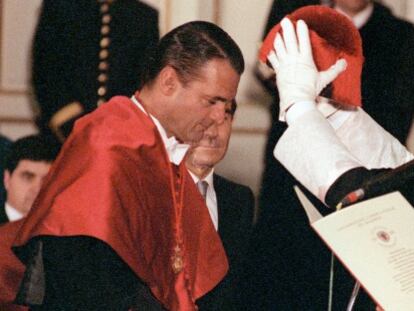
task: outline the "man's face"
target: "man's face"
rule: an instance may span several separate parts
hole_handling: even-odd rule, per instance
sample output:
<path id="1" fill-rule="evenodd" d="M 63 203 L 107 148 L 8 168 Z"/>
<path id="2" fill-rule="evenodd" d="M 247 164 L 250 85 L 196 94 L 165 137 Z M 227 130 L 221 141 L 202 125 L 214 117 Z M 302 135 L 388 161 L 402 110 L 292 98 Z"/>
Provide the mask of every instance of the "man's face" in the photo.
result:
<path id="1" fill-rule="evenodd" d="M 7 202 L 13 207 L 25 215 L 28 213 L 35 199 L 39 192 L 44 179 L 46 176 L 51 166 L 51 163 L 42 161 L 21 160 L 13 172 L 11 173 L 6 169 L 4 173 L 4 182 L 7 193 Z"/>
<path id="2" fill-rule="evenodd" d="M 213 168 L 217 163 L 221 161 L 227 152 L 232 126 L 233 119 L 230 113 L 227 111 L 224 121 L 216 127 L 212 126 L 206 130 L 202 138 L 197 145 L 192 147 L 189 151 L 186 161 L 187 166 L 191 171 L 195 173 L 199 170 L 204 170 Z"/>
<path id="3" fill-rule="evenodd" d="M 217 59 L 213 59 L 205 64 L 200 70 L 198 77 L 184 85 L 180 82 L 178 82 L 177 90 L 174 94 L 173 98 L 174 102 L 174 110 L 170 112 L 169 116 L 170 130 L 177 138 L 184 142 L 194 145 L 201 140 L 206 130 L 212 127 L 216 131 L 218 126 L 224 122 L 226 110 L 230 109 L 232 102 L 235 98 L 240 77 L 227 60 Z"/>
<path id="4" fill-rule="evenodd" d="M 371 1 L 372 0 L 334 0 L 335 4 L 336 5 L 348 14 L 353 15 L 357 14 L 358 13 L 364 9 Z"/>

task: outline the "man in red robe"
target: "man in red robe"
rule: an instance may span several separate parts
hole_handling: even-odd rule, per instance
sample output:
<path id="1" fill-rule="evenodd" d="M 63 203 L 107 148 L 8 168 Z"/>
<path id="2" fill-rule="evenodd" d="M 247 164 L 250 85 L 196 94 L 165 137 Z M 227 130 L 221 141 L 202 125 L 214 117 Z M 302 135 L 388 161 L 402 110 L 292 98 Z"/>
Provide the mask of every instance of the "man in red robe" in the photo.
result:
<path id="1" fill-rule="evenodd" d="M 14 244 L 16 253 L 26 266 L 26 272 L 17 298 L 20 303 L 29 304 L 33 310 L 161 310 L 197 310 L 196 300 L 215 287 L 225 275 L 228 269 L 227 259 L 221 241 L 211 221 L 203 199 L 196 188 L 182 161 L 189 146 L 198 142 L 207 128 L 220 125 L 236 94 L 240 76 L 244 69 L 243 57 L 236 43 L 222 30 L 213 24 L 205 22 L 190 22 L 175 29 L 163 37 L 148 62 L 147 73 L 138 93 L 130 98 L 116 97 L 76 122 L 73 133 L 68 138 Z"/>

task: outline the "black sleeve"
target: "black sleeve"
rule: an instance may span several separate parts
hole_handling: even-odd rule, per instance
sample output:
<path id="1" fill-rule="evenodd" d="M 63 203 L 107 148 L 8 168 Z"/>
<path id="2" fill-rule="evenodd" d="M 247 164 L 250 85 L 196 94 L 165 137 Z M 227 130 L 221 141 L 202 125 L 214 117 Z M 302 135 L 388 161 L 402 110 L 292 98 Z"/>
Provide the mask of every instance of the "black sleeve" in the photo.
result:
<path id="1" fill-rule="evenodd" d="M 370 170 L 363 168 L 356 168 L 346 172 L 337 179 L 334 183 L 329 189 L 326 196 L 326 202 L 329 206 L 334 207 L 349 193 L 362 187 L 362 185 L 374 177 L 380 174 L 390 171 L 390 169 L 376 169 Z M 412 185 L 414 181 L 412 177 L 411 179 L 404 183 L 401 183 L 401 186 L 397 186 L 389 191 L 400 191 L 405 198 L 412 204 L 414 203 L 414 193 Z M 390 192 L 380 189 L 380 192 L 373 191 L 373 196 L 376 196 Z M 365 197 L 364 196 L 364 200 L 373 197 L 369 195 Z"/>
<path id="2" fill-rule="evenodd" d="M 40 15 L 33 42 L 32 61 L 32 80 L 34 92 L 36 100 L 39 105 L 43 122 L 47 124 L 51 116 L 58 110 L 67 104 L 75 100 L 73 85 L 73 64 L 70 46 L 71 46 L 69 35 L 71 25 L 70 21 L 65 14 L 67 3 L 57 0 L 45 0 L 42 5 Z"/>
<path id="3" fill-rule="evenodd" d="M 41 306 L 34 306 L 30 310 L 39 311 L 75 311 L 83 310 L 87 311 L 110 310 L 129 310 L 138 305 L 138 310 L 152 310 L 163 310 L 151 295 L 147 287 L 142 284 L 133 272 L 106 243 L 89 237 L 42 237 L 42 252 L 45 281 L 45 295 Z"/>

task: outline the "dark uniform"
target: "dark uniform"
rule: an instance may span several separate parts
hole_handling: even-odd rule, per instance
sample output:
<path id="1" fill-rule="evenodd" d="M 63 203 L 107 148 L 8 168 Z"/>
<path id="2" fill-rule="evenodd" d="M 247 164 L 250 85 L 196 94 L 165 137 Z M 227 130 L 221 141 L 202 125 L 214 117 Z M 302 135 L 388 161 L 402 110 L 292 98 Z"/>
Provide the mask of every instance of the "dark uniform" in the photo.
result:
<path id="1" fill-rule="evenodd" d="M 60 0 L 44 0 L 34 40 L 33 59 L 33 83 L 35 95 L 40 108 L 40 115 L 38 119 L 38 125 L 42 133 L 51 134 L 50 129 L 62 141 L 69 133 L 76 118 L 93 110 L 99 105 L 115 95 L 132 95 L 139 85 L 140 76 L 145 66 L 145 56 L 159 40 L 158 21 L 158 14 L 156 10 L 136 0 L 115 0 L 111 1 L 83 0 L 74 1 Z"/>

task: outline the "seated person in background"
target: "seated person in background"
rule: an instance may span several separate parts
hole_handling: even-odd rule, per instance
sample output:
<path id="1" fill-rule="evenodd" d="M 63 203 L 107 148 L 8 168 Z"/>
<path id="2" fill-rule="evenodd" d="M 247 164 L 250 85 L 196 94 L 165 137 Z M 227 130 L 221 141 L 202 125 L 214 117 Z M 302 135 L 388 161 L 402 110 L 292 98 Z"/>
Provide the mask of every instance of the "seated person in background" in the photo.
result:
<path id="1" fill-rule="evenodd" d="M 0 135 L 0 206 L 3 206 L 5 201 L 5 191 L 3 183 L 3 179 L 4 161 L 8 150 L 11 143 L 9 139 L 2 135 Z M 1 218 L 0 221 L 1 223 Z"/>
<path id="2" fill-rule="evenodd" d="M 39 191 L 43 181 L 49 170 L 56 154 L 50 151 L 46 142 L 41 136 L 35 135 L 19 138 L 10 147 L 5 159 L 4 176 L 4 184 L 6 191 L 6 201 L 5 205 L 0 207 L 0 223 L 4 223 L 10 221 L 18 220 L 27 215 Z"/>
<path id="3" fill-rule="evenodd" d="M 11 144 L 10 149 L 6 156 L 4 175 L 4 182 L 7 192 L 7 202 L 5 206 L 1 206 L 1 213 L 4 224 L 0 225 L 0 310 L 5 311 L 10 311 L 27 310 L 27 308 L 13 304 L 16 293 L 24 272 L 24 267 L 11 250 L 12 243 L 23 221 L 23 217 L 27 215 L 36 197 L 56 155 L 50 152 L 45 140 L 41 136 L 35 135 L 21 138 Z"/>
<path id="4" fill-rule="evenodd" d="M 214 173 L 214 166 L 218 164 L 226 154 L 231 133 L 234 114 L 237 107 L 234 100 L 232 106 L 227 110 L 224 122 L 216 128 L 212 127 L 206 130 L 202 139 L 196 146 L 191 148 L 186 159 L 186 165 L 201 194 L 205 197 L 206 203 L 210 216 L 215 228 L 218 232 L 229 260 L 229 271 L 225 278 L 210 292 L 199 300 L 198 305 L 201 310 L 241 310 L 240 300 L 240 290 L 243 279 L 244 266 L 246 257 L 246 244 L 249 238 L 253 224 L 254 198 L 252 191 L 247 187 L 228 180 Z"/>

